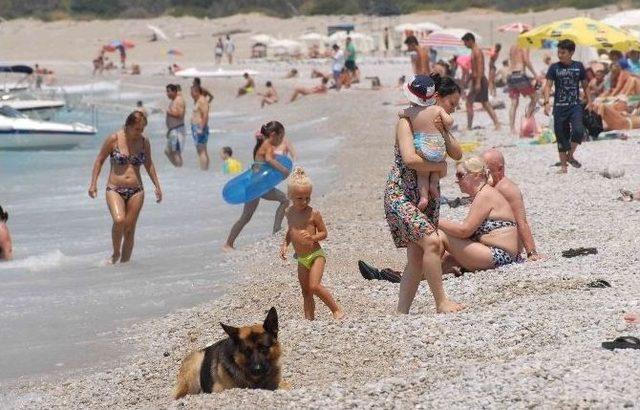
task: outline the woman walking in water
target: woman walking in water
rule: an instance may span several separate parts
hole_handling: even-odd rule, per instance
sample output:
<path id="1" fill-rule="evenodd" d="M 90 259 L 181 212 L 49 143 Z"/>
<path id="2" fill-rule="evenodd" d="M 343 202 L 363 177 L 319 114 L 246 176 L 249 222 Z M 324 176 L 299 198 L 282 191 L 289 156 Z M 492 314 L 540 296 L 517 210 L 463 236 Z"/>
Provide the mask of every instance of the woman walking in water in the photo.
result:
<path id="1" fill-rule="evenodd" d="M 144 166 L 155 187 L 155 196 L 158 203 L 162 200 L 162 194 L 155 168 L 151 158 L 151 152 L 149 140 L 142 135 L 147 123 L 146 117 L 141 112 L 132 112 L 127 118 L 123 129 L 118 131 L 106 138 L 93 166 L 91 181 L 88 191 L 90 197 L 94 199 L 97 195 L 97 180 L 103 164 L 107 157 L 110 157 L 111 166 L 106 189 L 106 201 L 113 220 L 112 232 L 113 254 L 109 260 L 110 264 L 129 262 L 133 248 L 136 223 L 144 201 L 144 193 L 140 171 L 140 165 Z"/>
<path id="2" fill-rule="evenodd" d="M 272 121 L 265 124 L 261 127 L 260 133 L 256 135 L 257 141 L 253 154 L 254 159 L 254 163 L 253 167 L 260 167 L 267 163 L 280 172 L 286 177 L 289 175 L 289 171 L 275 159 L 276 152 L 276 148 L 280 146 L 285 136 L 285 130 L 283 125 L 277 121 Z M 289 201 L 284 193 L 276 188 L 274 188 L 262 196 L 244 204 L 243 211 L 240 219 L 233 225 L 223 250 L 234 250 L 234 244 L 237 237 L 244 227 L 251 219 L 261 199 L 281 202 L 276 212 L 273 229 L 274 234 L 281 230 L 283 218 L 286 210 L 289 205 Z"/>

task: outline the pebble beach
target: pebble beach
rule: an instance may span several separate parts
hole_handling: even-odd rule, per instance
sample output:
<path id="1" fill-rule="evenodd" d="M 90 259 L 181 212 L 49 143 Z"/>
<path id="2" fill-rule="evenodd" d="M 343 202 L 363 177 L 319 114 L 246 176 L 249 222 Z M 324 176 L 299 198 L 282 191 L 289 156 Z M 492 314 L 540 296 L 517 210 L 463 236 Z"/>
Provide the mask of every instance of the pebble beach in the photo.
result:
<path id="1" fill-rule="evenodd" d="M 235 277 L 223 295 L 193 307 L 176 311 L 117 330 L 117 336 L 131 354 L 62 375 L 22 379 L 0 386 L 0 407 L 21 409 L 48 408 L 438 408 L 629 408 L 640 406 L 640 356 L 637 350 L 606 351 L 600 345 L 621 335 L 640 335 L 640 326 L 626 325 L 622 318 L 625 312 L 640 312 L 640 236 L 640 202 L 618 202 L 619 189 L 637 190 L 640 184 L 640 138 L 586 142 L 575 153 L 584 166 L 565 175 L 556 175 L 556 145 L 525 145 L 508 135 L 508 109 L 497 110 L 503 131 L 494 131 L 485 112 L 476 111 L 478 130 L 466 131 L 465 112 L 455 113 L 459 141 L 480 143 L 475 153 L 497 146 L 505 155 L 507 175 L 520 186 L 541 261 L 516 264 L 489 271 L 446 277 L 445 288 L 450 298 L 467 306 L 460 314 L 438 315 L 426 282 L 422 283 L 408 316 L 395 314 L 399 284 L 362 279 L 356 263 L 361 259 L 375 266 L 402 270 L 406 253 L 394 247 L 384 215 L 382 200 L 386 177 L 393 160 L 394 128 L 402 94 L 393 84 L 397 67 L 380 65 L 384 89 L 371 91 L 367 80 L 349 90 L 304 98 L 291 104 L 284 104 L 295 82 L 290 81 L 278 87 L 282 102 L 267 108 L 269 115 L 287 125 L 322 116 L 324 132 L 341 138 L 328 165 L 334 172 L 331 184 L 313 192 L 311 206 L 320 210 L 327 225 L 327 265 L 323 279 L 347 315 L 337 322 L 318 300 L 315 322 L 304 320 L 295 262 L 277 258 L 282 232 L 241 248 L 227 257 Z M 188 353 L 226 337 L 218 322 L 239 326 L 261 322 L 272 305 L 278 309 L 283 377 L 291 386 L 288 390 L 268 391 L 234 389 L 217 394 L 191 396 L 175 401 L 170 397 L 181 361 Z M 257 97 L 232 98 L 236 86 L 219 79 L 205 84 L 223 95 L 222 104 L 235 104 L 247 112 L 258 107 Z M 453 163 L 449 160 L 449 175 L 441 181 L 443 195 L 451 199 L 462 195 L 455 183 Z M 469 208 L 441 206 L 440 218 L 463 220 Z M 581 247 L 597 247 L 598 254 L 564 259 L 561 251 Z M 607 179 L 599 174 L 606 168 L 625 171 L 621 178 Z M 597 278 L 609 281 L 611 288 L 593 288 L 586 286 Z M 301 82 L 310 83 L 306 67 Z M 149 79 L 149 84 L 160 85 L 159 79 Z M 508 103 L 508 97 L 499 91 L 499 97 Z"/>

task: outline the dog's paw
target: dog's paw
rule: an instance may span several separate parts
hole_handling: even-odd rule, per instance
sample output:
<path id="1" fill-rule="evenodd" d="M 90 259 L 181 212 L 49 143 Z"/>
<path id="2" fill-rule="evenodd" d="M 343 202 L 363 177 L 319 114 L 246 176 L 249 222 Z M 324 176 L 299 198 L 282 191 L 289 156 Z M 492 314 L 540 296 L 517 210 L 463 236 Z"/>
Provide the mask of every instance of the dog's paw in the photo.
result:
<path id="1" fill-rule="evenodd" d="M 291 388 L 291 384 L 287 381 L 283 379 L 281 379 L 278 386 L 278 389 L 285 390 L 290 390 Z"/>

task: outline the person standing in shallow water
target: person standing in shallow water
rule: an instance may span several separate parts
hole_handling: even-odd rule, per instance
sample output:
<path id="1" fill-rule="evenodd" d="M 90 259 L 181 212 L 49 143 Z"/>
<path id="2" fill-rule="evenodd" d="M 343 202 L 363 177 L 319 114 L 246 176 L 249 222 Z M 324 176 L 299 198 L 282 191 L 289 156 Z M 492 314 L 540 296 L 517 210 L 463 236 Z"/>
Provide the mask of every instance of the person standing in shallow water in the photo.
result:
<path id="1" fill-rule="evenodd" d="M 9 230 L 6 224 L 8 220 L 8 214 L 0 205 L 0 261 L 7 261 L 12 259 L 13 255 L 12 242 Z"/>
<path id="2" fill-rule="evenodd" d="M 142 134 L 147 124 L 147 119 L 142 113 L 134 111 L 127 118 L 123 129 L 114 133 L 106 138 L 94 163 L 88 194 L 92 199 L 97 197 L 97 180 L 103 164 L 107 157 L 110 157 L 111 166 L 106 189 L 106 201 L 113 220 L 112 233 L 113 254 L 108 262 L 114 264 L 118 262 L 124 263 L 129 261 L 133 252 L 135 230 L 138 217 L 144 202 L 144 191 L 139 167 L 143 164 L 155 187 L 156 202 L 162 202 L 162 193 L 151 155 L 150 141 Z"/>
<path id="3" fill-rule="evenodd" d="M 283 174 L 285 178 L 289 176 L 289 170 L 276 160 L 276 148 L 281 145 L 285 135 L 285 130 L 283 125 L 277 121 L 270 121 L 262 126 L 260 131 L 256 136 L 257 141 L 253 151 L 254 162 L 252 169 L 259 171 L 263 165 L 267 163 Z M 223 250 L 228 251 L 234 250 L 235 242 L 236 239 L 244 227 L 251 219 L 258 206 L 261 199 L 280 202 L 275 215 L 273 230 L 274 234 L 281 230 L 283 220 L 285 215 L 285 211 L 289 205 L 289 201 L 284 193 L 275 187 L 268 192 L 260 197 L 248 202 L 244 204 L 242 214 L 232 227 Z"/>

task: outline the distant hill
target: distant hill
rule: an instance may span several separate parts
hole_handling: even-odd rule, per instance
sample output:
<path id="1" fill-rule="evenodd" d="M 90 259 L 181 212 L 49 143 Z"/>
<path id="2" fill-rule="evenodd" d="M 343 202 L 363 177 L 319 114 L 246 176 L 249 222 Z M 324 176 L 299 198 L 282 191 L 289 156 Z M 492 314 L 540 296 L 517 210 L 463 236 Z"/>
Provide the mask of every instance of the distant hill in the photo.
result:
<path id="1" fill-rule="evenodd" d="M 616 1 L 596 0 L 406 0 L 0 0 L 0 16 L 7 19 L 23 17 L 32 17 L 48 20 L 66 18 L 148 18 L 162 15 L 208 17 L 221 17 L 244 12 L 260 12 L 271 16 L 289 17 L 300 15 L 366 14 L 383 15 L 405 14 L 423 10 L 433 10 L 456 11 L 472 7 L 494 9 L 504 11 L 524 11 L 563 7 L 590 8 L 617 3 Z M 627 6 L 640 6 L 640 0 L 624 0 Z"/>

